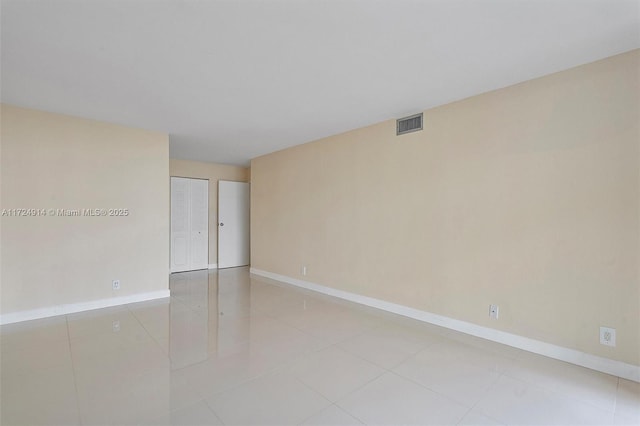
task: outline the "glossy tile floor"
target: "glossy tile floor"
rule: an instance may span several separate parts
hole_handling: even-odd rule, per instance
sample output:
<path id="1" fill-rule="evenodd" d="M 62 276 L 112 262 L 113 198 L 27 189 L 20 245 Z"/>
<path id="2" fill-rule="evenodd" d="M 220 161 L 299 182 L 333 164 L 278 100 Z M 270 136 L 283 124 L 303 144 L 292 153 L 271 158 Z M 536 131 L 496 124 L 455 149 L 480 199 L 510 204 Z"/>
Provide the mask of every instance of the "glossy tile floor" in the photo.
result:
<path id="1" fill-rule="evenodd" d="M 640 384 L 406 319 L 250 276 L 246 268 L 193 272 L 171 275 L 171 300 L 155 301 L 11 325 L 1 326 L 1 425 L 59 424 L 230 425 L 272 424 L 277 425 L 408 424 L 469 425 L 500 424 L 571 425 L 640 424 Z"/>

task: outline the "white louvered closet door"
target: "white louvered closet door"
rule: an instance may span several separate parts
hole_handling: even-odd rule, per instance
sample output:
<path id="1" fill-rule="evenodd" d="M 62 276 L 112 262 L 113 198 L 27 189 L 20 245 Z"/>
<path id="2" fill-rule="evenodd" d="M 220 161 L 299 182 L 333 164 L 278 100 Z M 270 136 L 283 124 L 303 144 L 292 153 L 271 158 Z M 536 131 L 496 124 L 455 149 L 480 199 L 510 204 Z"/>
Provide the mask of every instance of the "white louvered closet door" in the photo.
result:
<path id="1" fill-rule="evenodd" d="M 175 177 L 171 177 L 171 261 L 170 268 L 171 272 L 178 272 L 202 269 L 207 269 L 208 265 L 208 180 Z"/>

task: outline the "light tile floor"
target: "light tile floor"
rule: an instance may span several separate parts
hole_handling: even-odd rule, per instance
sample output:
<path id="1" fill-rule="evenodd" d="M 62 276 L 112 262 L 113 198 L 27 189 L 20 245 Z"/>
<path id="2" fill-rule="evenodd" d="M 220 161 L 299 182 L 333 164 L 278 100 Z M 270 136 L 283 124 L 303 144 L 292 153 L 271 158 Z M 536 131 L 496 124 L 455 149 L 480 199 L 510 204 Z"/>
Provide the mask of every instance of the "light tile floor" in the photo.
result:
<path id="1" fill-rule="evenodd" d="M 346 425 L 350 424 L 397 425 L 498 425 L 502 424 L 565 425 L 640 424 L 640 384 L 465 335 L 250 276 L 247 268 L 194 272 L 171 275 L 171 300 L 155 301 L 3 326 L 0 330 L 1 425 L 74 424 L 99 425 L 132 424 L 157 425 Z"/>

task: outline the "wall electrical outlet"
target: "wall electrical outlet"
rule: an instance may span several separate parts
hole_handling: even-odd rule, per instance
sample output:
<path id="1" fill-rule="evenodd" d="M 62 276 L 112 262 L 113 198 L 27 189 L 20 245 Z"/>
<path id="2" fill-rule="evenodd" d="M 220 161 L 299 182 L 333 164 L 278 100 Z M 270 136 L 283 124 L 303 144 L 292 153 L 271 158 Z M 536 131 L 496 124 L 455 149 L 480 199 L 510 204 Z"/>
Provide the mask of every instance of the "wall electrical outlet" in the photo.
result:
<path id="1" fill-rule="evenodd" d="M 112 322 L 112 329 L 114 333 L 120 331 L 120 324 L 119 320 L 116 320 Z"/>
<path id="2" fill-rule="evenodd" d="M 308 275 L 307 274 L 307 268 L 306 266 L 302 266 L 301 270 L 301 274 L 304 276 Z"/>
<path id="3" fill-rule="evenodd" d="M 499 315 L 499 309 L 498 305 L 490 305 L 489 312 L 489 314 L 490 318 L 497 319 L 498 319 Z"/>
<path id="4" fill-rule="evenodd" d="M 120 288 L 120 280 L 113 280 L 112 283 L 112 289 L 115 290 L 119 290 Z"/>
<path id="5" fill-rule="evenodd" d="M 616 329 L 607 327 L 600 327 L 600 343 L 604 345 L 616 347 Z"/>

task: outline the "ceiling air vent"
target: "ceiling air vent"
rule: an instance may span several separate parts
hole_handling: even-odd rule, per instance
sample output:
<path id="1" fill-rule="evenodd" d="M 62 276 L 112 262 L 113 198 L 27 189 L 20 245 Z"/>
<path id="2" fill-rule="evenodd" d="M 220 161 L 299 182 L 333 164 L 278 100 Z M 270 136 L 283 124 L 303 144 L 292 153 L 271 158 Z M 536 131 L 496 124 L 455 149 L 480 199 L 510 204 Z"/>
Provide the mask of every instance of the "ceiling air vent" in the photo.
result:
<path id="1" fill-rule="evenodd" d="M 419 113 L 411 116 L 402 118 L 397 120 L 397 135 L 400 135 L 413 132 L 423 130 L 423 113 Z"/>

